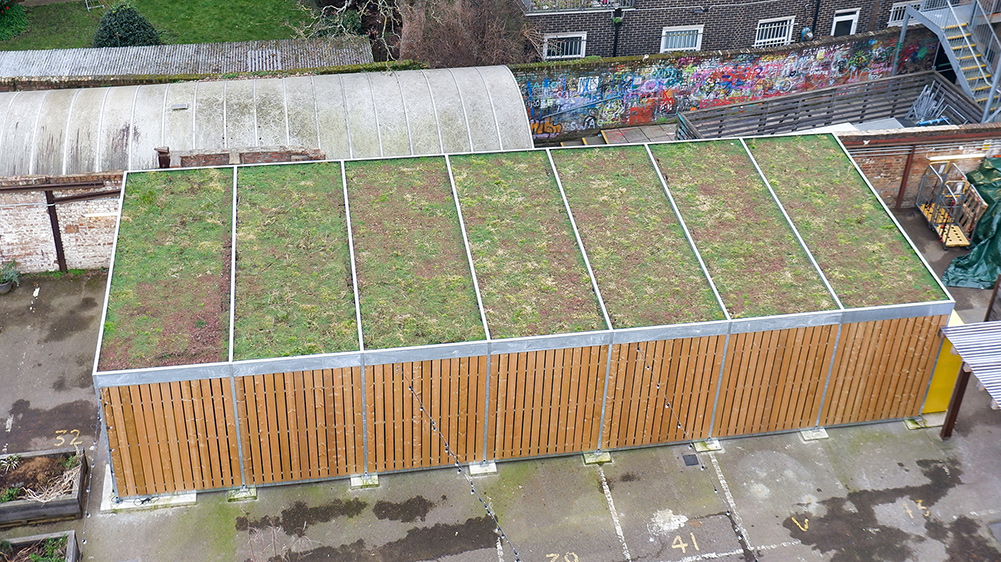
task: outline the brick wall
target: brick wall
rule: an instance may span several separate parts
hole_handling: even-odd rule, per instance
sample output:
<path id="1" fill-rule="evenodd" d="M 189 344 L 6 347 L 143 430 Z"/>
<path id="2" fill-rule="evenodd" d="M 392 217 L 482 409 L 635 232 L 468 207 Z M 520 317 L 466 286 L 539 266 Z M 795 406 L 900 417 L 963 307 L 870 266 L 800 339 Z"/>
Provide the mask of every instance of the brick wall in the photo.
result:
<path id="1" fill-rule="evenodd" d="M 58 270 L 56 251 L 44 191 L 4 192 L 3 188 L 88 181 L 102 181 L 104 186 L 91 189 L 53 189 L 53 196 L 58 197 L 118 189 L 121 183 L 121 173 L 92 175 L 52 177 L 44 176 L 0 178 L 0 242 L 0 257 L 17 260 L 19 270 L 27 273 Z M 67 268 L 90 269 L 108 267 L 112 251 L 115 223 L 115 216 L 91 216 L 118 212 L 118 197 L 109 197 L 93 200 L 59 203 L 55 205 Z"/>
<path id="2" fill-rule="evenodd" d="M 643 57 L 541 63 L 511 66 L 522 92 L 535 140 L 553 142 L 582 135 L 600 129 L 665 122 L 677 112 L 729 104 L 886 77 L 891 74 L 898 38 L 895 29 L 843 38 L 832 38 L 775 49 L 748 49 L 707 52 L 679 52 Z M 900 72 L 929 70 L 933 66 L 937 40 L 929 30 L 915 29 L 908 34 L 898 68 Z"/>
<path id="3" fill-rule="evenodd" d="M 619 56 L 632 56 L 659 53 L 662 29 L 669 26 L 703 26 L 702 50 L 717 50 L 747 48 L 753 46 L 758 20 L 791 16 L 795 18 L 792 36 L 793 43 L 799 41 L 803 26 L 812 26 L 817 39 L 830 36 L 834 15 L 837 10 L 859 9 L 856 34 L 885 28 L 892 0 L 880 0 L 860 3 L 855 0 L 819 0 L 819 10 L 815 1 L 786 0 L 738 5 L 728 0 L 692 2 L 688 0 L 636 0 L 636 9 L 624 10 L 617 51 Z M 586 54 L 607 57 L 612 56 L 613 49 L 614 27 L 610 11 L 548 12 L 535 12 L 527 19 L 542 33 L 588 32 Z M 813 21 L 815 12 L 817 16 L 816 26 Z M 696 5 L 701 6 L 701 12 L 695 9 Z"/>
<path id="4" fill-rule="evenodd" d="M 991 123 L 957 126 L 932 127 L 900 131 L 869 131 L 838 135 L 848 150 L 887 205 L 894 207 L 900 189 L 908 156 L 913 151 L 912 161 L 905 185 L 902 207 L 907 208 L 914 205 L 921 178 L 929 163 L 929 157 L 970 154 L 971 158 L 952 161 L 965 173 L 978 167 L 984 153 L 993 156 L 1001 154 L 1001 124 Z"/>

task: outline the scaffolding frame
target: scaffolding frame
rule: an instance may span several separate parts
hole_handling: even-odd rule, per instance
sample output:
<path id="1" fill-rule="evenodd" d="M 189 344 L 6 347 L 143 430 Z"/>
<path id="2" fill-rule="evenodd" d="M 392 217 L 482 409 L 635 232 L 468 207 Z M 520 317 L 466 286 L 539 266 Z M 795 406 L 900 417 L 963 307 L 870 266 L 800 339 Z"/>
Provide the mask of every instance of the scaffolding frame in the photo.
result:
<path id="1" fill-rule="evenodd" d="M 944 248 L 967 247 L 977 222 L 988 206 L 973 186 L 967 180 L 965 175 L 954 163 L 948 162 L 930 163 L 922 176 L 916 201 L 916 205 L 925 217 L 931 229 L 936 232 Z"/>

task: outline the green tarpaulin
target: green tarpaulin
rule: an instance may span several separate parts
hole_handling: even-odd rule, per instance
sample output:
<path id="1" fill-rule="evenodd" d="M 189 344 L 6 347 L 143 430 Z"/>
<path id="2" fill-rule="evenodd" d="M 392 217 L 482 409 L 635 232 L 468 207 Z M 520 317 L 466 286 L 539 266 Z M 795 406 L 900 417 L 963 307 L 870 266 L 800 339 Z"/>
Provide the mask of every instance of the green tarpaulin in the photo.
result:
<path id="1" fill-rule="evenodd" d="M 971 239 L 973 246 L 969 254 L 954 259 L 943 275 L 942 280 L 948 286 L 988 289 L 992 288 L 997 277 L 1001 272 L 1001 157 L 996 158 L 986 158 L 978 169 L 968 174 L 968 179 L 974 186 L 988 205 L 986 210 L 976 226 Z"/>

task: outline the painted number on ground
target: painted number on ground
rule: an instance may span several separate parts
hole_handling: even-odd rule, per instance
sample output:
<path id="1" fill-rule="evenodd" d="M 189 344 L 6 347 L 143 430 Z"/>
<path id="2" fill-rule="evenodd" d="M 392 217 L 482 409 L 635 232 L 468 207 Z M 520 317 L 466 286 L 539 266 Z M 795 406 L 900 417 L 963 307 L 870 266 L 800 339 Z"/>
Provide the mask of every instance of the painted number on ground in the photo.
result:
<path id="1" fill-rule="evenodd" d="M 571 552 L 567 552 L 562 555 L 562 560 L 560 557 L 561 555 L 557 553 L 551 554 L 546 554 L 547 562 L 580 562 L 579 557 L 575 553 Z"/>
<path id="2" fill-rule="evenodd" d="M 55 446 L 59 447 L 67 443 L 67 435 L 72 436 L 68 442 L 69 445 L 78 446 L 85 444 L 80 438 L 80 429 L 72 429 L 68 430 L 62 429 L 64 430 L 56 430 Z"/>
<path id="3" fill-rule="evenodd" d="M 925 517 L 930 517 L 930 512 L 929 508 L 923 505 L 923 500 L 918 499 L 916 500 L 912 500 L 913 504 L 917 507 L 918 512 Z M 908 514 L 911 519 L 915 519 L 915 514 L 907 502 L 905 501 L 903 505 L 904 510 Z"/>
<path id="4" fill-rule="evenodd" d="M 690 547 L 697 551 L 701 550 L 699 546 L 694 533 L 689 533 L 690 542 L 685 542 L 681 535 L 677 535 L 671 543 L 672 548 L 681 550 L 682 554 L 687 553 L 687 549 Z"/>

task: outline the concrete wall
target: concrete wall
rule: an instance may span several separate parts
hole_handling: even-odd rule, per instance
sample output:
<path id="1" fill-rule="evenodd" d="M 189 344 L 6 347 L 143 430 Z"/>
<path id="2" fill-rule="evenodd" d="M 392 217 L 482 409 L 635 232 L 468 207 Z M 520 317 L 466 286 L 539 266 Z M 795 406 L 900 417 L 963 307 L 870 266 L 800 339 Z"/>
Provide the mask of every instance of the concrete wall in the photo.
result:
<path id="1" fill-rule="evenodd" d="M 890 76 L 897 42 L 897 31 L 890 31 L 855 36 L 849 41 L 829 39 L 776 50 L 750 49 L 726 52 L 689 52 L 623 59 L 519 65 L 512 68 L 520 86 L 536 141 L 552 141 L 577 136 L 599 129 L 664 122 L 677 112 L 741 102 Z M 932 69 L 938 41 L 929 31 L 916 29 L 908 33 L 901 57 L 901 72 Z"/>

